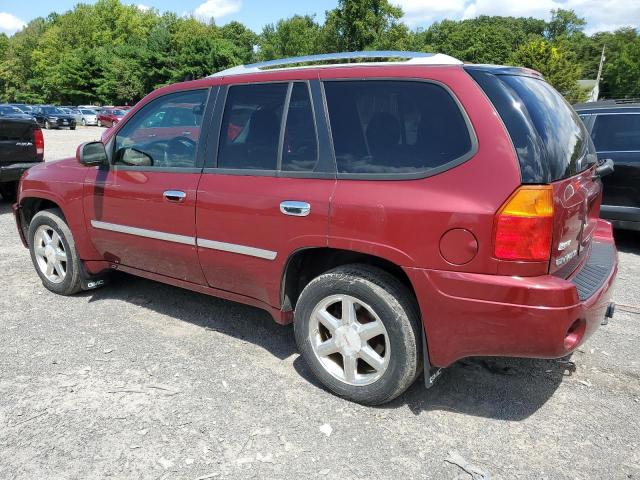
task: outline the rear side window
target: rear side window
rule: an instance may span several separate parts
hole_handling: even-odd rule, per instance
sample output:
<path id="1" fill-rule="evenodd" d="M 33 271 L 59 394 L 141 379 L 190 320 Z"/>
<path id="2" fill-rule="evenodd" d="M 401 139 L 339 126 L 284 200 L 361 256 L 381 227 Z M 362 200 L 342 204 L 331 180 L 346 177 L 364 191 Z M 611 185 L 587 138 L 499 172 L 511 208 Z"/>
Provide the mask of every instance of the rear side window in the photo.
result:
<path id="1" fill-rule="evenodd" d="M 457 103 L 445 88 L 433 83 L 413 81 L 370 80 L 366 81 L 328 81 L 324 83 L 338 173 L 349 174 L 411 174 L 437 171 L 469 157 L 472 151 L 473 143 L 468 125 Z"/>
<path id="2" fill-rule="evenodd" d="M 640 114 L 598 114 L 596 118 L 592 131 L 592 137 L 597 151 L 601 152 L 610 151 L 640 151 Z"/>
<path id="3" fill-rule="evenodd" d="M 282 118 L 288 87 L 286 83 L 243 85 L 230 87 L 227 95 L 219 143 L 218 162 L 218 168 L 238 169 L 276 170 L 277 166 L 278 150 Z"/>
<path id="4" fill-rule="evenodd" d="M 502 74 L 493 74 L 485 71 L 468 68 L 468 73 L 474 78 L 490 99 L 503 121 L 509 133 L 519 160 L 523 183 L 548 183 L 572 176 L 588 168 L 595 159 L 593 145 L 581 120 L 572 108 L 558 92 L 541 79 L 526 76 Z"/>

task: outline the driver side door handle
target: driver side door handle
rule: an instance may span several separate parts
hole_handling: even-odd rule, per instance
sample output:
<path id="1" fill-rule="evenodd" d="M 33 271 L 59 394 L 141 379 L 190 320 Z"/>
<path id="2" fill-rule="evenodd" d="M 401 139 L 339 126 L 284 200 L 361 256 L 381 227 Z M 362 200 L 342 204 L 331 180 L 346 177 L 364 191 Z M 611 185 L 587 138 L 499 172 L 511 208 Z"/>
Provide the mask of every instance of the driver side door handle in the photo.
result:
<path id="1" fill-rule="evenodd" d="M 186 197 L 186 193 L 182 191 L 176 190 L 168 190 L 163 193 L 163 197 L 168 201 L 176 203 L 180 203 L 184 201 Z"/>

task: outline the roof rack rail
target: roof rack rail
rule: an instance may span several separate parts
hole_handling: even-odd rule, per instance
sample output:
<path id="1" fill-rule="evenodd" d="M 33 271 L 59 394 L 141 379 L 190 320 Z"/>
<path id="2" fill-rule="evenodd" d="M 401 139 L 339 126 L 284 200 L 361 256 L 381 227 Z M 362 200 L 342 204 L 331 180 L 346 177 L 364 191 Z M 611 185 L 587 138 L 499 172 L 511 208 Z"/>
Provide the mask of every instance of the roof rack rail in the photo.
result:
<path id="1" fill-rule="evenodd" d="M 395 63 L 418 65 L 459 65 L 463 63 L 459 60 L 447 55 L 438 53 L 412 52 L 404 51 L 358 51 L 354 52 L 332 53 L 293 57 L 267 61 L 246 65 L 236 66 L 213 74 L 208 77 L 217 77 L 260 72 L 266 69 L 274 69 L 285 66 L 306 63 L 314 63 L 337 60 L 364 59 L 404 59 L 404 61 Z M 321 66 L 332 66 L 330 65 L 309 65 L 314 67 Z"/>

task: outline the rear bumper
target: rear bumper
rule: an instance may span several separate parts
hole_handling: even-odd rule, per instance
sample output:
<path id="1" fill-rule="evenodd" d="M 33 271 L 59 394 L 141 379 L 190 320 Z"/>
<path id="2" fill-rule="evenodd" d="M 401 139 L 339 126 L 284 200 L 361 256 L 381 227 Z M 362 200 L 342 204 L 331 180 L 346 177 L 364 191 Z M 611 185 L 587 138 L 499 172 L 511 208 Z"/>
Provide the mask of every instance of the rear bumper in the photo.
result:
<path id="1" fill-rule="evenodd" d="M 618 262 L 610 225 L 602 220 L 589 254 L 578 270 L 566 279 L 548 275 L 536 277 L 514 277 L 414 269 L 406 269 L 418 296 L 428 343 L 430 364 L 444 368 L 459 359 L 470 356 L 498 356 L 544 358 L 555 358 L 563 356 L 574 350 L 598 328 L 604 318 L 612 297 Z"/>
<path id="2" fill-rule="evenodd" d="M 15 181 L 19 180 L 24 172 L 38 163 L 34 162 L 35 163 L 20 163 L 5 165 L 0 165 L 0 183 Z"/>

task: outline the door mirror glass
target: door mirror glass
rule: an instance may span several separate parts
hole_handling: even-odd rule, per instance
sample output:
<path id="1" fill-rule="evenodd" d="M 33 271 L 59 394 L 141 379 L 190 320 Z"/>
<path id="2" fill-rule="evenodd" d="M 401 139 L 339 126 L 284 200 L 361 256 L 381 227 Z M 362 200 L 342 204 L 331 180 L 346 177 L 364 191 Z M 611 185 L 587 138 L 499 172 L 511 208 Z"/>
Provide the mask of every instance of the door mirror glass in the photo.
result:
<path id="1" fill-rule="evenodd" d="M 108 162 L 105 146 L 102 142 L 87 142 L 89 143 L 84 143 L 78 147 L 76 157 L 79 163 L 86 166 L 91 166 L 106 165 Z"/>
<path id="2" fill-rule="evenodd" d="M 153 158 L 148 154 L 138 149 L 130 147 L 125 147 L 119 151 L 119 163 L 129 166 L 135 166 L 144 167 L 153 166 Z"/>

